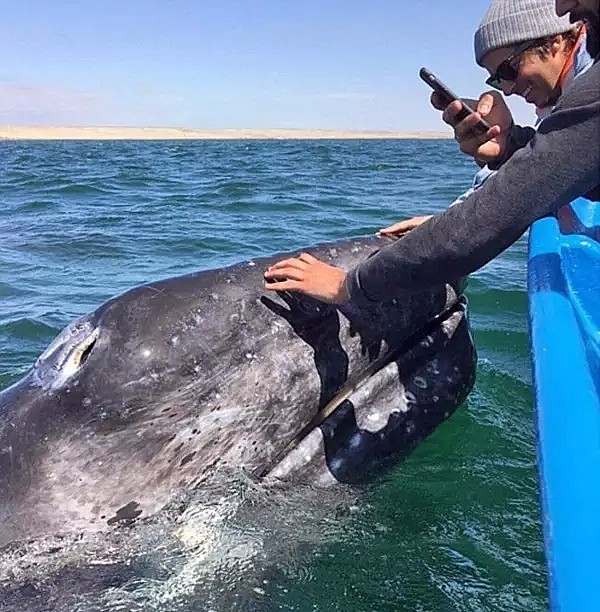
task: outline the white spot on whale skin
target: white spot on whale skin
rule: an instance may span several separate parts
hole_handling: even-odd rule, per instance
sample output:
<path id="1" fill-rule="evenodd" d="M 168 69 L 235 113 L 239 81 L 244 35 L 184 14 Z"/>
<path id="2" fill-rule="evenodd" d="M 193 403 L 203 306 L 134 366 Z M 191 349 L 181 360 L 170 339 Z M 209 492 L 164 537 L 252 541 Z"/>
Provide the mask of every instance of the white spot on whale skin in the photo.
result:
<path id="1" fill-rule="evenodd" d="M 385 417 L 383 415 L 375 413 L 373 413 L 368 415 L 368 417 L 367 417 L 370 422 L 370 424 L 379 424 L 384 422 L 385 421 Z"/>
<path id="2" fill-rule="evenodd" d="M 414 384 L 418 387 L 422 389 L 427 389 L 427 383 L 426 381 L 423 377 L 417 376 L 413 379 Z"/>
<path id="3" fill-rule="evenodd" d="M 331 469 L 333 470 L 337 470 L 341 468 L 343 464 L 343 460 L 339 459 L 336 459 L 332 460 L 331 465 Z"/>
<path id="4" fill-rule="evenodd" d="M 405 391 L 404 395 L 405 401 L 403 408 L 401 408 L 403 412 L 407 412 L 411 410 L 417 403 L 417 399 L 415 395 L 410 391 Z"/>
<path id="5" fill-rule="evenodd" d="M 361 434 L 357 433 L 350 438 L 349 443 L 349 447 L 352 448 L 357 448 L 360 444 L 361 438 Z"/>
<path id="6" fill-rule="evenodd" d="M 271 323 L 270 327 L 270 331 L 271 335 L 275 335 L 277 334 L 283 329 L 283 325 L 279 322 L 275 321 Z"/>
<path id="7" fill-rule="evenodd" d="M 428 363 L 426 368 L 428 373 L 429 373 L 436 376 L 440 374 L 439 363 L 437 359 L 435 359 Z"/>
<path id="8" fill-rule="evenodd" d="M 179 346 L 180 342 L 180 337 L 177 335 L 175 335 L 170 338 L 169 343 L 171 346 L 175 347 Z"/>
<path id="9" fill-rule="evenodd" d="M 253 261 L 249 261 L 247 265 L 250 267 L 252 267 L 256 266 L 256 263 Z"/>
<path id="10" fill-rule="evenodd" d="M 420 346 L 424 348 L 427 348 L 433 344 L 434 340 L 432 336 L 428 335 L 420 342 Z"/>
<path id="11" fill-rule="evenodd" d="M 442 322 L 441 326 L 444 333 L 447 337 L 450 337 L 452 333 L 453 328 L 452 324 L 452 320 L 447 319 Z"/>
<path id="12" fill-rule="evenodd" d="M 257 355 L 253 353 L 249 352 L 245 354 L 246 359 L 253 360 L 253 359 L 257 359 Z"/>

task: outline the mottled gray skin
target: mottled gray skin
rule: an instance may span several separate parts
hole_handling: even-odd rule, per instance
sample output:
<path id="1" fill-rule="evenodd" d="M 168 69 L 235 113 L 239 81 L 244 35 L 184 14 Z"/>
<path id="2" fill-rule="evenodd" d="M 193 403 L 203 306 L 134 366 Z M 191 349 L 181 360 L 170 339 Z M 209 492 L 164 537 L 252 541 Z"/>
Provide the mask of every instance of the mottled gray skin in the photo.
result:
<path id="1" fill-rule="evenodd" d="M 93 530 L 154 513 L 180 493 L 198 486 L 215 465 L 239 466 L 251 474 L 286 483 L 301 479 L 320 484 L 363 481 L 405 455 L 464 400 L 474 381 L 475 356 L 463 308 L 459 305 L 443 322 L 426 328 L 431 318 L 456 304 L 458 287 L 402 296 L 392 303 L 362 310 L 350 304 L 340 309 L 297 295 L 278 295 L 263 290 L 263 272 L 278 256 L 144 285 L 111 300 L 65 329 L 42 355 L 25 378 L 0 394 L 0 544 L 41 534 Z M 327 421 L 316 428 L 275 466 L 274 459 L 343 385 L 356 380 L 371 361 L 398 347 L 396 358 L 349 397 Z M 317 246 L 310 252 L 347 270 L 385 243 L 384 239 L 370 237 Z"/>

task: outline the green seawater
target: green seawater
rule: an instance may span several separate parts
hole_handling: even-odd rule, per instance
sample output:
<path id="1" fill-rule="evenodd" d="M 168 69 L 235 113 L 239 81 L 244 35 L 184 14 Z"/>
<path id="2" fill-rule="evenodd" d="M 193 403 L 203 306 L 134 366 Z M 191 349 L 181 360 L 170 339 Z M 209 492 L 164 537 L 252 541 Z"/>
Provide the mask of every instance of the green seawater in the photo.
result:
<path id="1" fill-rule="evenodd" d="M 440 211 L 470 185 L 476 167 L 458 151 L 454 141 L 405 141 L 0 142 L 0 389 L 18 380 L 65 325 L 100 305 L 106 299 L 140 283 L 304 247 L 317 242 L 370 233 L 401 218 Z M 479 360 L 476 386 L 465 404 L 382 483 L 375 488 L 358 526 L 288 566 L 266 587 L 261 610 L 411 611 L 544 610 L 548 605 L 537 477 L 526 307 L 526 243 L 523 239 L 472 277 L 467 292 Z"/>

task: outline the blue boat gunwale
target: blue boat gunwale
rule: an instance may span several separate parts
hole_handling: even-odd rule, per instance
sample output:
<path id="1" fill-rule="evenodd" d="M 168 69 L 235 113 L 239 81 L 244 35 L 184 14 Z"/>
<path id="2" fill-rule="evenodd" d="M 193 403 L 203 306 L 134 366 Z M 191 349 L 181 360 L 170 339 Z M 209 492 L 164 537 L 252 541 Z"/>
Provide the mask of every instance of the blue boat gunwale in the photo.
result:
<path id="1" fill-rule="evenodd" d="M 600 204 L 580 198 L 570 204 L 568 212 L 577 223 L 562 227 L 557 218 L 549 217 L 535 223 L 530 231 L 528 265 L 529 315 L 536 418 L 538 460 L 543 527 L 549 578 L 550 603 L 554 610 L 596 610 L 600 604 L 600 467 L 600 401 L 598 392 L 600 360 L 600 331 L 586 312 L 585 296 L 578 293 L 576 284 L 600 281 L 600 245 L 596 241 L 600 224 Z M 580 258 L 587 265 L 577 266 Z"/>

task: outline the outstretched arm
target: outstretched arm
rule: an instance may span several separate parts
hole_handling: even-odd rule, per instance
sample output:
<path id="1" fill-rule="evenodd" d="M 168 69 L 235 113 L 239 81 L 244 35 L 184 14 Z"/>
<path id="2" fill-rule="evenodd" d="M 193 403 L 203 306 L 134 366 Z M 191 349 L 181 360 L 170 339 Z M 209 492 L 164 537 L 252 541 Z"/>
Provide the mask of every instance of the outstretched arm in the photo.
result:
<path id="1" fill-rule="evenodd" d="M 478 190 L 467 199 L 416 228 L 401 240 L 382 249 L 374 256 L 363 262 L 348 275 L 347 286 L 353 300 L 388 301 L 401 289 L 416 289 L 465 276 L 484 265 L 517 240 L 534 221 L 555 211 L 561 206 L 597 187 L 600 183 L 600 66 L 598 63 L 576 81 L 526 146 L 516 151 L 505 165 Z"/>
<path id="2" fill-rule="evenodd" d="M 299 291 L 330 302 L 344 302 L 350 297 L 355 302 L 389 301 L 404 290 L 416 290 L 465 276 L 484 265 L 517 240 L 534 221 L 553 212 L 576 197 L 600 186 L 600 63 L 596 63 L 587 73 L 579 77 L 527 145 L 517 151 L 505 165 L 479 189 L 464 201 L 417 227 L 401 240 L 382 249 L 346 275 L 343 271 L 312 258 L 308 261 L 288 260 L 275 265 L 266 272 L 267 289 Z"/>

